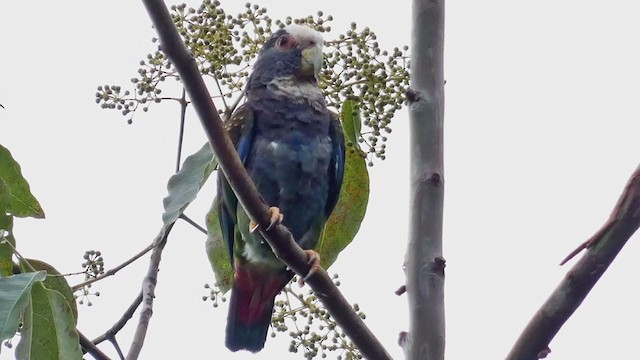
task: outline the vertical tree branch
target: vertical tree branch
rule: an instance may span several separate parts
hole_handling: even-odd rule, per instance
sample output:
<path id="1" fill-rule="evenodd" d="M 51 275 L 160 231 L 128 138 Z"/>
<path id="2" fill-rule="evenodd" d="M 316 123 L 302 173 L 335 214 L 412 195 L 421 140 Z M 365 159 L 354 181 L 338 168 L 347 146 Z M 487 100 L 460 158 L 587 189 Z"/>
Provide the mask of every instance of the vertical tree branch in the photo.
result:
<path id="1" fill-rule="evenodd" d="M 412 12 L 413 20 L 411 57 L 411 83 L 407 98 L 409 102 L 410 126 L 410 231 L 406 266 L 410 324 L 409 338 L 404 347 L 408 354 L 407 358 L 413 360 L 423 359 L 436 360 L 444 360 L 445 338 L 444 297 L 444 260 L 442 256 L 442 232 L 444 189 L 443 158 L 444 86 L 443 63 L 444 31 L 444 0 L 414 0 Z"/>
<path id="2" fill-rule="evenodd" d="M 588 250 L 585 254 L 566 275 L 559 285 L 533 317 L 525 328 L 507 357 L 508 360 L 532 360 L 545 357 L 550 351 L 549 344 L 563 325 L 580 305 L 628 240 L 637 230 L 640 226 L 640 166 L 638 166 L 626 185 L 608 220 L 602 227 L 588 242 Z M 580 249 L 585 247 L 581 245 Z"/>

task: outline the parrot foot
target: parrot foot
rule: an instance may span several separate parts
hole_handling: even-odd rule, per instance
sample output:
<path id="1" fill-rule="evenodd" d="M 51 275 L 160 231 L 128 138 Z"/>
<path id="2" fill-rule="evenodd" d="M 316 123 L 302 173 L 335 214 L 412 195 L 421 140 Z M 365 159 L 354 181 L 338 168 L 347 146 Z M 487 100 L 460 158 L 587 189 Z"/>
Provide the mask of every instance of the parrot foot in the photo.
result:
<path id="1" fill-rule="evenodd" d="M 266 229 L 266 232 L 267 231 L 271 230 L 274 226 L 282 223 L 283 219 L 283 215 L 280 211 L 278 207 L 271 207 L 269 208 L 270 216 L 270 221 L 269 225 Z M 250 233 L 252 233 L 256 231 L 259 226 L 259 224 L 254 222 L 255 221 L 251 220 L 249 225 L 249 229 Z"/>
<path id="2" fill-rule="evenodd" d="M 307 264 L 309 264 L 310 268 L 307 274 L 304 278 L 300 278 L 298 282 L 301 287 L 304 286 L 305 282 L 309 277 L 320 269 L 320 257 L 318 253 L 313 250 L 304 250 L 304 251 L 308 256 L 308 260 Z"/>

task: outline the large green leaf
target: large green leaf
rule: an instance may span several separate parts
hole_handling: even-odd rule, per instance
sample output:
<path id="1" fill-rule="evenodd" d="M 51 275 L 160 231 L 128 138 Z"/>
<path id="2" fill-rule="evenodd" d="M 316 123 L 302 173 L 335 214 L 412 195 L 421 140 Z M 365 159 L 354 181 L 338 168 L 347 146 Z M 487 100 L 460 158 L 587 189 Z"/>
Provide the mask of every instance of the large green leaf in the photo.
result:
<path id="1" fill-rule="evenodd" d="M 162 216 L 165 226 L 175 222 L 186 208 L 196 197 L 199 191 L 208 178 L 211 173 L 215 168 L 217 164 L 210 146 L 207 142 L 200 150 L 186 158 L 180 170 L 169 179 L 167 187 L 169 194 L 163 201 L 165 211 Z"/>
<path id="2" fill-rule="evenodd" d="M 29 185 L 22 175 L 19 164 L 12 157 L 8 149 L 0 145 L 0 212 L 8 213 L 20 217 L 27 217 L 44 218 L 44 212 L 38 202 L 30 191 Z"/>
<path id="3" fill-rule="evenodd" d="M 208 232 L 208 236 L 205 245 L 207 254 L 216 278 L 216 282 L 223 293 L 227 291 L 231 288 L 233 276 L 233 272 L 230 261 L 227 249 L 223 239 L 218 217 L 220 196 L 215 197 L 213 204 L 206 217 L 206 223 Z"/>
<path id="4" fill-rule="evenodd" d="M 76 320 L 68 303 L 64 296 L 55 290 L 47 289 L 43 283 L 38 283 L 33 286 L 30 293 L 30 302 L 24 313 L 20 341 L 16 349 L 16 358 L 34 360 L 82 360 L 82 352 L 79 342 L 79 338 L 76 328 Z"/>
<path id="5" fill-rule="evenodd" d="M 32 272 L 19 274 L 7 277 L 0 277 L 0 341 L 12 338 L 18 327 L 20 320 L 20 316 L 28 303 L 30 291 L 34 282 L 44 281 L 46 274 L 43 270 L 36 272 Z"/>
<path id="6" fill-rule="evenodd" d="M 12 258 L 15 246 L 15 240 L 12 233 L 13 223 L 13 216 L 2 212 L 0 212 L 0 276 L 9 276 L 13 274 L 13 263 Z"/>
<path id="7" fill-rule="evenodd" d="M 356 149 L 349 145 L 346 152 L 346 158 L 345 171 L 341 193 L 337 204 L 331 216 L 328 221 L 321 239 L 316 246 L 316 250 L 320 256 L 322 268 L 328 269 L 334 262 L 341 251 L 353 240 L 359 229 L 366 212 L 369 196 L 369 176 L 365 160 Z"/>
<path id="8" fill-rule="evenodd" d="M 356 101 L 349 99 L 343 102 L 341 108 L 341 118 L 344 131 L 347 141 L 352 145 L 356 146 L 361 135 L 361 131 L 362 121 L 361 119 L 358 105 Z"/>
<path id="9" fill-rule="evenodd" d="M 47 276 L 43 283 L 47 289 L 54 290 L 64 296 L 71 309 L 74 319 L 77 319 L 77 304 L 73 292 L 66 279 L 61 273 L 52 266 L 42 261 L 34 259 L 26 259 L 35 270 L 46 270 Z"/>

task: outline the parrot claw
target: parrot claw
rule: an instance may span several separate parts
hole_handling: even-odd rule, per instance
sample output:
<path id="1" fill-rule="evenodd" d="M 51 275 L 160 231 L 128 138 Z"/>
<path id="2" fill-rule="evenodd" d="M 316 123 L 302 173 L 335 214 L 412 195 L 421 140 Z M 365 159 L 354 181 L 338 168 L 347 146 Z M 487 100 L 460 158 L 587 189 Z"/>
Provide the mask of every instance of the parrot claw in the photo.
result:
<path id="1" fill-rule="evenodd" d="M 273 227 L 277 225 L 282 223 L 284 218 L 283 214 L 280 211 L 278 207 L 270 207 L 269 210 L 271 214 L 270 217 L 270 223 L 266 230 L 267 231 L 271 230 Z"/>
<path id="2" fill-rule="evenodd" d="M 308 260 L 307 264 L 309 264 L 310 268 L 307 274 L 304 278 L 300 278 L 298 282 L 301 287 L 304 286 L 306 280 L 312 275 L 320 269 L 320 257 L 318 253 L 313 250 L 304 250 L 304 251 L 308 256 Z"/>
<path id="3" fill-rule="evenodd" d="M 280 212 L 279 208 L 277 207 L 271 207 L 269 208 L 270 216 L 270 221 L 269 226 L 264 230 L 268 231 L 270 230 L 275 226 L 282 223 L 284 216 Z M 258 228 L 259 224 L 251 220 L 249 226 L 249 232 L 251 233 L 255 232 Z"/>

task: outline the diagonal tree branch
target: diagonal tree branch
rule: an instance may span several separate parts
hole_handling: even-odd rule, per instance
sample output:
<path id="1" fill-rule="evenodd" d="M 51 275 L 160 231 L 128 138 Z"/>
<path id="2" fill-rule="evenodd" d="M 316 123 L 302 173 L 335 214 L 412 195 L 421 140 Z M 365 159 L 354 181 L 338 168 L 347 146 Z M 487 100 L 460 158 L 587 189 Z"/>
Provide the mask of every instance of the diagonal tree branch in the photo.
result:
<path id="1" fill-rule="evenodd" d="M 410 318 L 410 332 L 400 337 L 400 344 L 410 360 L 426 359 L 431 360 L 443 360 L 445 347 L 444 280 L 444 264 L 442 238 L 444 195 L 443 138 L 444 114 L 444 86 L 443 63 L 444 35 L 444 0 L 414 0 L 412 11 L 413 20 L 410 89 L 407 94 L 409 105 L 410 127 L 410 230 L 406 262 L 407 290 Z"/>
<path id="2" fill-rule="evenodd" d="M 265 229 L 269 226 L 270 214 L 266 205 L 245 170 L 226 132 L 207 88 L 203 81 L 194 59 L 184 44 L 175 27 L 165 4 L 160 0 L 142 0 L 151 18 L 159 37 L 162 48 L 177 70 L 204 128 L 210 144 L 219 162 L 221 168 L 242 205 L 251 219 L 260 225 L 260 231 L 277 256 L 299 275 L 306 276 L 309 271 L 308 256 L 296 243 L 288 230 L 280 224 L 266 233 Z M 392 359 L 388 353 L 367 327 L 340 292 L 325 271 L 321 269 L 309 276 L 307 282 L 335 319 L 353 341 L 367 359 Z"/>
<path id="3" fill-rule="evenodd" d="M 82 333 L 78 331 L 79 338 L 81 347 L 82 347 L 83 351 L 91 355 L 94 359 L 99 360 L 112 360 L 108 356 L 101 351 L 97 346 Z"/>
<path id="4" fill-rule="evenodd" d="M 118 321 L 110 328 L 103 334 L 93 339 L 92 341 L 96 346 L 106 340 L 113 338 L 126 324 L 130 320 L 142 301 L 142 293 L 141 291 L 133 302 L 127 309 Z"/>
<path id="5" fill-rule="evenodd" d="M 549 351 L 549 344 L 563 325 L 579 306 L 628 240 L 640 226 L 640 166 L 638 166 L 627 183 L 609 219 L 598 232 L 578 249 L 589 248 L 585 254 L 566 275 L 559 285 L 532 318 L 516 342 L 508 356 L 507 360 L 525 360 L 543 358 Z"/>

